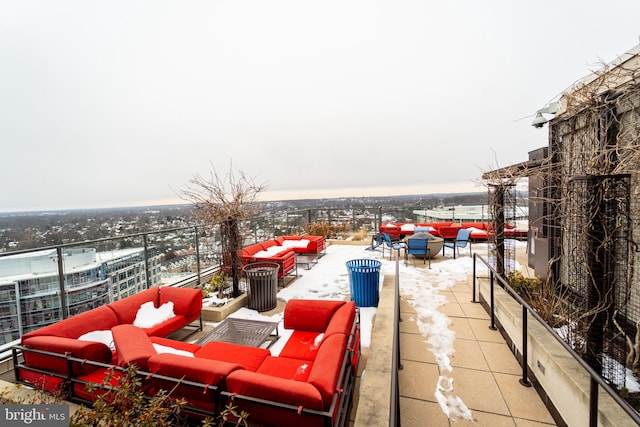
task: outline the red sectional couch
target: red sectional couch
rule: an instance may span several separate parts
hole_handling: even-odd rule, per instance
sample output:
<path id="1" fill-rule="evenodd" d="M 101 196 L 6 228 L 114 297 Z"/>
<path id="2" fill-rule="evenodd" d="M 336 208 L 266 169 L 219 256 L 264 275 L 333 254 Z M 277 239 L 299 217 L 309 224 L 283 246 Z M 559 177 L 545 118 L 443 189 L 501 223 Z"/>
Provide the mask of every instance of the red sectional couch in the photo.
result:
<path id="1" fill-rule="evenodd" d="M 24 351 L 24 366 L 30 369 L 19 370 L 20 379 L 39 386 L 49 391 L 54 391 L 67 376 L 78 376 L 92 373 L 97 367 L 78 363 L 72 364 L 72 372 L 68 372 L 67 362 L 55 354 L 67 355 L 79 359 L 110 364 L 117 360 L 117 354 L 105 342 L 91 341 L 82 338 L 86 333 L 110 331 L 119 325 L 132 324 L 142 304 L 152 302 L 155 309 L 169 302 L 173 303 L 174 316 L 154 326 L 138 330 L 146 336 L 165 336 L 187 325 L 196 320 L 200 319 L 199 329 L 203 329 L 200 316 L 202 305 L 202 292 L 198 289 L 167 287 L 153 287 L 131 296 L 71 317 L 25 334 L 21 337 L 21 346 L 25 349 L 34 351 Z M 37 372 L 32 369 L 44 370 L 46 374 Z"/>
<path id="2" fill-rule="evenodd" d="M 272 355 L 269 350 L 211 341 L 193 352 L 198 364 L 188 357 L 169 354 L 154 354 L 149 357 L 148 366 L 151 373 L 152 390 L 171 389 L 173 385 L 165 379 L 158 380 L 153 375 L 168 377 L 183 377 L 191 385 L 180 385 L 177 393 L 188 401 L 190 407 L 203 412 L 219 410 L 230 403 L 249 414 L 249 425 L 270 426 L 347 426 L 360 350 L 360 339 L 356 308 L 353 302 L 318 300 L 290 300 L 285 307 L 283 328 L 294 330 L 278 356 Z M 219 400 L 214 392 L 207 396 L 203 395 L 203 389 L 216 386 Z"/>
<path id="3" fill-rule="evenodd" d="M 281 279 L 288 275 L 293 274 L 297 275 L 296 258 L 296 254 L 318 254 L 324 251 L 325 247 L 325 239 L 321 236 L 282 236 L 277 238 L 247 246 L 240 250 L 240 255 L 242 266 L 257 262 L 273 262 L 279 265 L 278 277 Z"/>
<path id="4" fill-rule="evenodd" d="M 298 254 L 319 254 L 324 252 L 325 248 L 325 240 L 323 236 L 312 236 L 306 235 L 304 236 L 281 236 L 274 239 L 281 246 L 288 247 L 294 250 Z"/>
<path id="5" fill-rule="evenodd" d="M 111 329 L 115 346 L 113 354 L 105 348 L 95 349 L 96 355 L 90 360 L 111 358 L 111 364 L 123 367 L 132 362 L 139 369 L 143 390 L 151 396 L 161 389 L 174 390 L 172 396 L 184 398 L 187 402 L 186 413 L 200 417 L 217 415 L 229 402 L 249 415 L 249 424 L 263 426 L 347 426 L 360 350 L 360 340 L 356 306 L 353 302 L 322 300 L 290 300 L 285 307 L 283 328 L 294 330 L 279 355 L 272 355 L 270 350 L 220 342 L 210 342 L 202 346 L 148 335 L 141 329 L 129 324 L 114 325 Z M 56 361 L 40 368 L 56 371 L 63 378 L 70 379 L 70 399 L 82 402 L 95 400 L 96 395 L 88 392 L 85 384 L 99 384 L 114 367 L 85 360 L 76 353 L 66 355 L 57 354 Z M 161 347 L 172 351 L 160 352 Z M 115 379 L 121 374 L 116 370 Z M 19 366 L 17 372 L 25 371 Z"/>
<path id="6" fill-rule="evenodd" d="M 428 229 L 428 232 L 435 236 L 440 237 L 446 240 L 454 240 L 460 228 L 472 228 L 471 237 L 472 241 L 485 241 L 493 236 L 489 222 L 464 222 L 460 223 L 452 222 L 435 222 L 433 223 L 385 223 L 380 226 L 379 231 L 387 234 L 393 239 L 398 239 L 402 236 L 412 235 L 416 229 Z M 527 238 L 527 231 L 516 228 L 509 224 L 505 224 L 505 237 L 512 238 Z"/>

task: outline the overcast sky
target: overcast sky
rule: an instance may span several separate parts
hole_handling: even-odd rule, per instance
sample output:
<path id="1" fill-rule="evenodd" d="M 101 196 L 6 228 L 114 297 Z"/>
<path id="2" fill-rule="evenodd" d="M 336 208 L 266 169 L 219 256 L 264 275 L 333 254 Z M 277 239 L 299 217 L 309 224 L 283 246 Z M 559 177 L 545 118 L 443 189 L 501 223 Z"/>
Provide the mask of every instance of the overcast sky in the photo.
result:
<path id="1" fill-rule="evenodd" d="M 640 43 L 639 1 L 375 1 L 234 0 L 230 1 L 61 1 L 0 0 L 0 211 L 121 206 L 175 202 L 194 174 L 239 170 L 268 187 L 267 199 L 483 191 L 477 184 L 483 171 L 525 160 L 528 152 L 547 144 L 547 128 L 533 129 L 530 117 L 578 79 Z"/>

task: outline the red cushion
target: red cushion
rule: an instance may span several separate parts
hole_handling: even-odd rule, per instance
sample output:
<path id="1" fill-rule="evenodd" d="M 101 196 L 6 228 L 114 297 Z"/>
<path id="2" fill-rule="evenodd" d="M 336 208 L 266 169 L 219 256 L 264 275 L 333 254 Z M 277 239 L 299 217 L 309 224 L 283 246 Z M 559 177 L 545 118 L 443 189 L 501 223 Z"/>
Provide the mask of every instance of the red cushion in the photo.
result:
<path id="1" fill-rule="evenodd" d="M 337 384 L 340 371 L 345 353 L 347 339 L 345 335 L 339 334 L 334 334 L 323 341 L 314 363 L 314 368 L 309 375 L 308 382 L 316 387 L 321 394 L 326 410 L 330 407 L 334 394 L 337 389 Z"/>
<path id="2" fill-rule="evenodd" d="M 147 334 L 141 329 L 135 326 L 128 324 L 123 324 L 112 328 L 113 339 L 116 349 L 118 366 L 125 367 L 130 363 L 134 365 L 139 369 L 147 370 L 147 362 L 150 357 L 157 354 Z"/>
<path id="3" fill-rule="evenodd" d="M 179 288 L 168 286 L 164 286 L 159 289 L 159 305 L 169 302 L 173 302 L 174 306 L 174 313 L 183 315 L 189 317 L 195 313 L 199 314 L 202 307 L 202 292 L 200 289 L 184 288 Z"/>
<path id="4" fill-rule="evenodd" d="M 64 382 L 64 378 L 55 377 L 48 375 L 20 368 L 19 370 L 20 378 L 25 381 L 32 384 L 38 388 L 52 393 L 57 395 L 67 390 L 62 389 L 66 385 Z"/>
<path id="5" fill-rule="evenodd" d="M 323 406 L 322 397 L 316 388 L 309 383 L 284 379 L 272 376 L 244 370 L 239 370 L 231 373 L 227 378 L 227 387 L 230 392 L 278 402 L 316 410 L 322 410 Z"/>
<path id="6" fill-rule="evenodd" d="M 332 317 L 325 331 L 325 338 L 335 333 L 350 334 L 354 323 L 356 312 L 356 307 L 355 302 L 351 301 L 338 309 Z"/>
<path id="7" fill-rule="evenodd" d="M 75 339 L 51 336 L 35 336 L 23 340 L 23 345 L 28 348 L 32 348 L 55 353 L 64 354 L 78 358 L 105 363 L 109 363 L 112 358 L 111 350 L 103 343 L 88 341 L 82 341 Z M 27 351 L 25 350 L 24 355 L 26 366 L 36 367 L 62 373 L 66 373 L 68 371 L 66 358 L 39 354 Z M 73 372 L 75 375 L 89 373 L 97 368 L 94 366 L 77 363 L 73 363 Z"/>
<path id="8" fill-rule="evenodd" d="M 99 368 L 91 373 L 78 377 L 78 379 L 94 385 L 102 385 L 103 383 L 115 387 L 119 386 L 120 380 L 124 375 L 122 372 L 113 370 L 106 368 Z M 94 388 L 93 392 L 89 392 L 85 384 L 78 383 L 74 383 L 73 390 L 74 395 L 83 399 L 91 401 L 95 401 L 98 397 L 106 392 L 106 390 L 96 387 Z M 108 383 L 106 380 L 110 371 L 112 374 Z"/>
<path id="9" fill-rule="evenodd" d="M 151 327 L 141 329 L 149 336 L 159 336 L 164 337 L 181 328 L 189 323 L 183 315 L 177 315 L 169 319 L 168 319 L 161 323 Z"/>
<path id="10" fill-rule="evenodd" d="M 229 343 L 215 341 L 206 344 L 194 354 L 198 358 L 205 358 L 239 364 L 246 369 L 255 372 L 262 363 L 270 354 L 268 349 L 250 347 Z"/>
<path id="11" fill-rule="evenodd" d="M 158 344 L 164 346 L 171 347 L 175 349 L 189 352 L 194 353 L 202 348 L 202 346 L 193 343 L 178 341 L 166 338 L 155 336 L 150 336 L 149 339 L 152 344 Z"/>
<path id="12" fill-rule="evenodd" d="M 258 245 L 263 249 L 261 250 L 266 250 L 271 247 L 274 246 L 279 246 L 279 242 L 277 240 L 273 239 L 258 243 Z"/>
<path id="13" fill-rule="evenodd" d="M 280 378 L 306 382 L 312 369 L 313 362 L 305 360 L 296 359 L 279 356 L 279 357 L 270 356 L 266 358 L 257 371 L 259 373 Z"/>
<path id="14" fill-rule="evenodd" d="M 292 334 L 279 354 L 281 357 L 285 357 L 310 361 L 314 360 L 316 356 L 322 340 L 324 336 L 322 332 L 296 330 Z"/>
<path id="15" fill-rule="evenodd" d="M 117 314 L 119 324 L 133 324 L 140 306 L 144 303 L 150 301 L 154 302 L 154 306 L 158 308 L 158 287 L 153 287 L 123 299 L 113 302 L 107 305 Z"/>
<path id="16" fill-rule="evenodd" d="M 284 314 L 284 327 L 287 329 L 293 329 L 298 330 L 324 332 L 332 316 L 338 308 L 346 303 L 343 301 L 292 299 L 286 304 Z"/>
<path id="17" fill-rule="evenodd" d="M 163 354 L 157 354 L 148 359 L 148 365 L 150 372 L 176 378 L 184 378 L 188 380 L 199 382 L 209 385 L 218 385 L 232 372 L 239 369 L 243 369 L 241 365 L 222 361 L 199 358 L 197 360 L 193 358 L 174 354 L 165 353 Z"/>
<path id="18" fill-rule="evenodd" d="M 91 310 L 75 315 L 69 318 L 22 335 L 23 344 L 25 339 L 35 336 L 54 336 L 70 338 L 77 338 L 85 333 L 97 330 L 108 330 L 119 323 L 117 316 L 111 309 L 106 306 L 101 306 Z"/>

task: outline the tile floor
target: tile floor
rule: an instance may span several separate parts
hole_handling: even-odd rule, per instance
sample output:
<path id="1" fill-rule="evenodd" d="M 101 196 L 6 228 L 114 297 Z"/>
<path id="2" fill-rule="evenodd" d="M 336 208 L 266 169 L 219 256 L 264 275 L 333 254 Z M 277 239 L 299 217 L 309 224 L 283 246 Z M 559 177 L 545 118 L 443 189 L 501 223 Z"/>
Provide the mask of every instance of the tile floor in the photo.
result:
<path id="1" fill-rule="evenodd" d="M 447 374 L 454 379 L 454 394 L 460 397 L 473 414 L 474 422 L 446 416 L 437 402 L 434 392 L 439 375 L 439 369 L 424 337 L 420 333 L 415 322 L 416 311 L 405 301 L 401 300 L 401 358 L 404 369 L 399 372 L 401 420 L 402 427 L 445 426 L 500 426 L 531 427 L 556 425 L 548 410 L 533 387 L 525 387 L 520 384 L 521 369 L 500 333 L 489 329 L 489 316 L 481 305 L 472 302 L 472 289 L 467 283 L 460 283 L 445 293 L 448 303 L 439 309 L 451 319 L 451 329 L 456 333 L 455 352 L 451 357 L 452 372 Z"/>

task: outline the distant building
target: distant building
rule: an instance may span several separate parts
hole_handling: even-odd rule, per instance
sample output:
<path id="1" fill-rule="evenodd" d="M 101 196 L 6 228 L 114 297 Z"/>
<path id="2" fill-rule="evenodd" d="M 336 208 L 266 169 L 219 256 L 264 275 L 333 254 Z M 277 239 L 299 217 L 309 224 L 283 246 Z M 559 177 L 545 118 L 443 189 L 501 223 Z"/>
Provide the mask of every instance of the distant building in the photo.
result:
<path id="1" fill-rule="evenodd" d="M 133 248 L 104 252 L 98 252 L 91 248 L 70 248 L 63 251 L 64 289 L 67 302 L 66 313 L 63 313 L 58 268 L 57 250 L 53 249 L 23 254 L 0 257 L 0 325 L 2 329 L 0 336 L 0 345 L 19 339 L 22 334 L 68 317 L 97 307 L 133 294 L 150 286 L 159 285 L 160 275 L 160 258 L 152 247 L 148 260 L 148 282 L 143 248 Z"/>
<path id="2" fill-rule="evenodd" d="M 418 210 L 412 211 L 417 217 L 417 221 L 423 223 L 448 221 L 455 222 L 487 222 L 491 220 L 488 206 L 484 205 L 456 205 L 458 206 L 441 207 L 434 209 Z M 510 210 L 504 213 L 506 217 L 516 221 L 527 220 L 528 216 L 528 207 L 520 206 Z"/>

